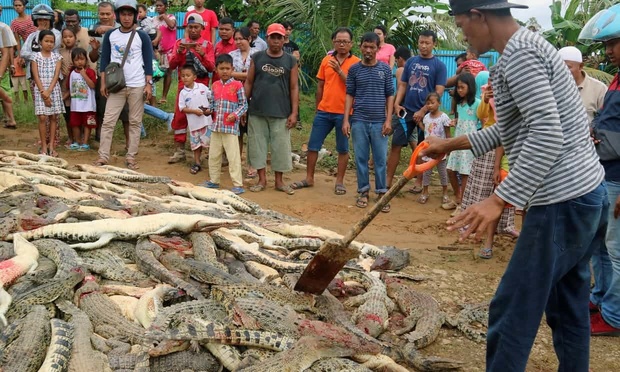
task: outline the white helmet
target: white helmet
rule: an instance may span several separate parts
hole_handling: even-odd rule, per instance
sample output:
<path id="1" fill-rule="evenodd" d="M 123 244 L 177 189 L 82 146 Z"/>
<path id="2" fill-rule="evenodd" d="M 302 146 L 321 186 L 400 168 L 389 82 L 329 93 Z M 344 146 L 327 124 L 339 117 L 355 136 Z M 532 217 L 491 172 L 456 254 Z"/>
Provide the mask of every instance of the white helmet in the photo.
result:
<path id="1" fill-rule="evenodd" d="M 137 23 L 137 13 L 138 13 L 136 0 L 117 0 L 115 3 L 115 13 L 117 22 L 120 22 L 120 18 L 119 11 L 122 9 L 131 9 L 134 13 L 134 23 Z"/>
<path id="2" fill-rule="evenodd" d="M 34 26 L 38 26 L 38 19 L 46 19 L 50 21 L 50 28 L 54 20 L 54 13 L 52 9 L 48 5 L 44 4 L 37 4 L 33 9 L 31 14 L 31 18 L 33 22 Z"/>

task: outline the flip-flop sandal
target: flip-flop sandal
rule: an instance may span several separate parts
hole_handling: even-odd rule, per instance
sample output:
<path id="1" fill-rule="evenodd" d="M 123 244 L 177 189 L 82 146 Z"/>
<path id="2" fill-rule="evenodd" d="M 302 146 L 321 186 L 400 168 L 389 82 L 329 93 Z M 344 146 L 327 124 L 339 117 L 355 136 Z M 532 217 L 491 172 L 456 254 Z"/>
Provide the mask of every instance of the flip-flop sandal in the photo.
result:
<path id="1" fill-rule="evenodd" d="M 167 100 L 162 98 L 162 100 L 161 98 L 158 102 L 159 104 L 163 104 L 167 103 Z"/>
<path id="2" fill-rule="evenodd" d="M 49 156 L 54 157 L 54 158 L 58 157 L 58 155 L 57 151 L 53 150 L 51 152 L 50 150 Z"/>
<path id="3" fill-rule="evenodd" d="M 417 202 L 421 204 L 426 204 L 429 198 L 429 195 L 422 194 L 418 197 Z"/>
<path id="4" fill-rule="evenodd" d="M 334 193 L 337 195 L 345 195 L 347 191 L 345 185 L 341 184 L 336 184 L 335 186 Z"/>
<path id="5" fill-rule="evenodd" d="M 192 174 L 196 174 L 201 171 L 202 168 L 201 167 L 199 164 L 195 164 L 190 167 L 190 173 Z"/>
<path id="6" fill-rule="evenodd" d="M 486 259 L 490 259 L 493 257 L 492 248 L 484 248 L 484 247 L 480 249 L 478 256 L 481 258 Z"/>
<path id="7" fill-rule="evenodd" d="M 201 186 L 212 189 L 219 189 L 220 185 L 216 183 L 214 183 L 210 181 L 206 181 L 200 184 L 200 186 Z"/>
<path id="8" fill-rule="evenodd" d="M 261 184 L 257 184 L 252 186 L 248 189 L 252 192 L 260 192 L 265 190 L 266 186 Z"/>
<path id="9" fill-rule="evenodd" d="M 257 171 L 255 170 L 251 171 L 249 171 L 247 172 L 247 176 L 245 177 L 252 179 L 257 177 L 258 175 Z"/>
<path id="10" fill-rule="evenodd" d="M 139 169 L 138 163 L 132 160 L 127 160 L 125 163 L 127 168 L 131 170 L 134 170 Z"/>
<path id="11" fill-rule="evenodd" d="M 422 192 L 423 190 L 423 188 L 419 186 L 415 186 L 407 190 L 409 192 L 414 194 L 418 194 Z"/>
<path id="12" fill-rule="evenodd" d="M 280 191 L 285 193 L 288 195 L 292 195 L 295 193 L 295 189 L 288 185 L 284 185 L 284 186 L 274 188 L 278 191 Z"/>
<path id="13" fill-rule="evenodd" d="M 234 194 L 239 195 L 244 193 L 245 191 L 246 190 L 242 187 L 234 187 L 230 189 Z"/>
<path id="14" fill-rule="evenodd" d="M 391 209 L 391 207 L 390 203 L 387 203 L 386 205 L 382 207 L 381 212 L 384 213 L 389 213 Z"/>
<path id="15" fill-rule="evenodd" d="M 366 193 L 361 193 L 363 194 L 359 194 L 356 200 L 356 206 L 359 208 L 366 208 L 368 205 L 368 194 Z"/>
<path id="16" fill-rule="evenodd" d="M 93 162 L 94 167 L 95 166 L 102 166 L 107 165 L 107 161 L 104 160 L 100 158 Z"/>
<path id="17" fill-rule="evenodd" d="M 7 129 L 14 130 L 18 129 L 17 128 L 16 124 L 11 125 L 7 124 L 4 124 L 3 127 Z"/>
<path id="18" fill-rule="evenodd" d="M 304 188 L 312 187 L 314 185 L 310 185 L 306 180 L 303 180 L 295 182 L 288 186 L 289 187 L 294 190 L 298 190 Z"/>

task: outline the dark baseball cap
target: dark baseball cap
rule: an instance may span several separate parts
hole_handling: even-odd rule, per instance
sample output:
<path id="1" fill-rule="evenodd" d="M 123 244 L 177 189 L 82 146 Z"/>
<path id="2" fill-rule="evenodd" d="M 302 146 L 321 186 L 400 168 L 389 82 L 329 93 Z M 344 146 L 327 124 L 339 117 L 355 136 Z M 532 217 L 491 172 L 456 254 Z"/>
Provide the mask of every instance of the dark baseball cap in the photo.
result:
<path id="1" fill-rule="evenodd" d="M 449 13 L 451 15 L 455 15 L 467 13 L 473 9 L 480 10 L 496 10 L 509 8 L 513 8 L 526 9 L 530 7 L 518 4 L 510 3 L 505 0 L 450 0 L 450 7 L 451 9 Z"/>

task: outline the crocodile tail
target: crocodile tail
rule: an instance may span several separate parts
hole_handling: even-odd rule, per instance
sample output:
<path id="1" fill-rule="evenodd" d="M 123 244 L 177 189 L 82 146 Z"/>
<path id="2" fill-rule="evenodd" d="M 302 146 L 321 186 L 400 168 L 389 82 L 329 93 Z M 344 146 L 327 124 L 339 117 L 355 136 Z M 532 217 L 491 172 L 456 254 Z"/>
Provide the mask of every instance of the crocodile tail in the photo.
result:
<path id="1" fill-rule="evenodd" d="M 447 358 L 433 357 L 426 357 L 420 354 L 413 343 L 407 343 L 402 350 L 404 361 L 411 367 L 417 370 L 427 372 L 452 371 L 462 370 L 463 362 Z"/>

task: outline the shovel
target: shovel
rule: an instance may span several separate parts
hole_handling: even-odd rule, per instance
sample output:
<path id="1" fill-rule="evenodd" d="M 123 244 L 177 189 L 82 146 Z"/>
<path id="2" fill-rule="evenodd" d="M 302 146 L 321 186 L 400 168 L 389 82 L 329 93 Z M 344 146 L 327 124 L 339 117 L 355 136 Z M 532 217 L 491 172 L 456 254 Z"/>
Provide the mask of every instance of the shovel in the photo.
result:
<path id="1" fill-rule="evenodd" d="M 317 253 L 307 266 L 295 286 L 295 290 L 319 295 L 326 289 L 328 285 L 349 260 L 358 257 L 360 253 L 357 249 L 350 247 L 350 243 L 358 236 L 402 188 L 415 176 L 435 167 L 443 156 L 422 164 L 416 164 L 420 151 L 429 147 L 428 142 L 422 142 L 417 147 L 411 157 L 409 165 L 402 178 L 398 180 L 367 213 L 362 219 L 355 224 L 342 239 L 329 239 L 324 242 Z"/>

